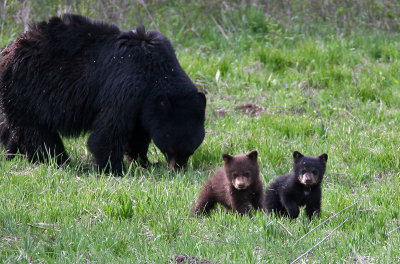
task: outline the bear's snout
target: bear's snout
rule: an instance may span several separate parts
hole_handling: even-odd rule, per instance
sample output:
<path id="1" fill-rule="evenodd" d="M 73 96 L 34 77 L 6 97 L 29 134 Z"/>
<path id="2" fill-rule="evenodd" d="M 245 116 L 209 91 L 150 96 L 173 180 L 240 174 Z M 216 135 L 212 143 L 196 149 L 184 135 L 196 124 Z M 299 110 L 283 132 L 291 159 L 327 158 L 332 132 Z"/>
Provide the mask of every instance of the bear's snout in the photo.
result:
<path id="1" fill-rule="evenodd" d="M 243 177 L 238 177 L 234 179 L 232 183 L 234 187 L 238 190 L 242 190 L 247 188 L 250 184 L 250 183 L 247 178 Z"/>
<path id="2" fill-rule="evenodd" d="M 168 159 L 168 165 L 169 169 L 173 170 L 186 169 L 187 165 L 187 159 L 181 159 L 173 157 L 169 158 Z"/>
<path id="3" fill-rule="evenodd" d="M 169 169 L 176 169 L 176 161 L 173 159 L 171 159 L 168 164 Z"/>
<path id="4" fill-rule="evenodd" d="M 300 175 L 299 179 L 302 184 L 307 185 L 311 185 L 316 184 L 317 180 L 316 174 L 315 176 L 313 173 L 307 172 L 305 173 L 301 175 Z"/>

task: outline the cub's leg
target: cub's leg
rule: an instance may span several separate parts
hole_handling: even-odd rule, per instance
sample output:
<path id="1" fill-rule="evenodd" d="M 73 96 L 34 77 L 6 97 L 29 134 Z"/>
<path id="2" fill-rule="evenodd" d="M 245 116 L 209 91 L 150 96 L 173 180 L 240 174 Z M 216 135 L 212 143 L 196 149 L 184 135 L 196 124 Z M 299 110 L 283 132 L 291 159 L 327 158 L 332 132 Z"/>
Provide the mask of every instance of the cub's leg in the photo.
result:
<path id="1" fill-rule="evenodd" d="M 195 205 L 192 210 L 194 214 L 198 215 L 203 214 L 209 214 L 209 213 L 215 206 L 216 202 L 214 193 L 212 191 L 210 184 L 206 184 L 203 188 L 197 201 Z"/>

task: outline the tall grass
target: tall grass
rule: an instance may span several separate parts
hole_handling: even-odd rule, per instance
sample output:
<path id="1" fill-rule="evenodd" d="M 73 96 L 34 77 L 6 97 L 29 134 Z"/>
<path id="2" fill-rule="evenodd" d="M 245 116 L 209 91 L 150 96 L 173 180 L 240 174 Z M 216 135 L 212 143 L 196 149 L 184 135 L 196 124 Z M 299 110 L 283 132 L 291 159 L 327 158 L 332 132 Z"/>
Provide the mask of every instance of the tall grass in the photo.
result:
<path id="1" fill-rule="evenodd" d="M 24 0 L 20 1 L 4 0 L 0 10 L 0 36 L 15 34 L 28 27 L 33 22 L 45 19 L 52 15 L 59 15 L 66 12 L 71 12 L 88 15 L 93 18 L 115 23 L 120 25 L 124 28 L 130 28 L 134 25 L 141 24 L 158 28 L 165 33 L 173 35 L 180 43 L 201 38 L 213 38 L 216 33 L 223 34 L 228 37 L 241 32 L 250 32 L 263 34 L 268 33 L 272 36 L 283 31 L 289 31 L 293 33 L 310 34 L 329 32 L 335 32 L 337 36 L 362 31 L 375 31 L 398 32 L 400 28 L 399 16 L 400 12 L 399 2 L 392 0 L 381 1 L 375 0 L 350 1 L 346 0 L 309 1 L 293 0 L 245 1 L 241 0 L 227 1 L 216 0 L 204 1 L 191 1 L 147 0 L 134 1 L 120 0 L 104 1 L 94 0 L 84 1 L 38 0 L 34 1 Z"/>
<path id="2" fill-rule="evenodd" d="M 63 140 L 72 158 L 71 164 L 59 170 L 54 164 L 31 164 L 21 157 L 10 160 L 0 155 L 0 263 L 169 263 L 208 260 L 214 263 L 289 263 L 316 245 L 311 252 L 300 259 L 300 263 L 400 263 L 399 210 L 400 90 L 400 63 L 398 26 L 397 1 L 258 1 L 40 1 L 4 1 L 0 10 L 1 19 L 0 46 L 8 45 L 28 24 L 68 11 L 115 23 L 125 29 L 131 29 L 140 23 L 149 28 L 158 28 L 172 40 L 181 65 L 199 88 L 207 94 L 206 139 L 190 160 L 187 171 L 173 172 L 167 170 L 160 152 L 152 144 L 149 151 L 150 161 L 160 163 L 145 170 L 133 164 L 123 179 L 97 174 L 91 154 L 85 148 L 87 136 Z M 329 156 L 323 187 L 322 216 L 311 221 L 303 213 L 294 221 L 272 215 L 270 219 L 260 212 L 256 212 L 253 218 L 239 217 L 218 207 L 210 217 L 193 217 L 190 210 L 205 181 L 222 163 L 221 153 L 243 153 L 258 148 L 262 178 L 267 185 L 278 175 L 291 171 L 291 153 L 296 149 L 307 155 L 318 155 L 326 151 Z"/>

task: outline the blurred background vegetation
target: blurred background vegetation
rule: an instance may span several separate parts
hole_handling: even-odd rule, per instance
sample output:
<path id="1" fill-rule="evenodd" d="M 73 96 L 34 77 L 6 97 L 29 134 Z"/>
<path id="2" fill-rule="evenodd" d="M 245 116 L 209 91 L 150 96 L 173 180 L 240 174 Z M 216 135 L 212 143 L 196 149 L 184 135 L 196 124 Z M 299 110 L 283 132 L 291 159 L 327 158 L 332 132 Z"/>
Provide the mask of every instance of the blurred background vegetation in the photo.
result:
<path id="1" fill-rule="evenodd" d="M 205 1 L 169 0 L 113 0 L 109 1 L 101 0 L 44 0 L 24 1 L 0 0 L 0 33 L 2 47 L 20 32 L 27 28 L 30 23 L 47 19 L 52 16 L 68 12 L 86 15 L 92 18 L 114 23 L 125 29 L 129 29 L 141 23 L 149 28 L 157 28 L 175 41 L 184 44 L 190 44 L 201 38 L 203 43 L 215 40 L 215 34 L 223 34 L 227 42 L 232 35 L 238 35 L 258 33 L 263 36 L 268 32 L 272 37 L 283 32 L 290 34 L 335 34 L 339 36 L 351 34 L 355 32 L 370 31 L 398 32 L 400 27 L 400 3 L 395 0 L 311 0 L 307 1 L 299 0 L 268 0 L 260 1 L 254 0 L 242 1 L 234 0 L 230 1 L 212 0 Z"/>

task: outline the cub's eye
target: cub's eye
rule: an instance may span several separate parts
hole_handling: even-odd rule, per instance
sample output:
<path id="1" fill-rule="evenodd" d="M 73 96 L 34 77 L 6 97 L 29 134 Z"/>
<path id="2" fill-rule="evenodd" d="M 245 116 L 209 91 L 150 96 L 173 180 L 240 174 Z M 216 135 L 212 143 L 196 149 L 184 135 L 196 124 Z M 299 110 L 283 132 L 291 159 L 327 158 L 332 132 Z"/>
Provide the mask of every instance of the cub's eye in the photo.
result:
<path id="1" fill-rule="evenodd" d="M 302 171 L 301 169 L 301 174 L 305 174 L 306 172 L 306 170 L 304 168 Z"/>
<path id="2" fill-rule="evenodd" d="M 245 177 L 249 177 L 250 175 L 250 173 L 248 172 L 246 172 L 242 175 Z"/>
<path id="3" fill-rule="evenodd" d="M 232 174 L 234 178 L 238 177 L 238 174 L 236 173 L 234 173 Z"/>
<path id="4" fill-rule="evenodd" d="M 318 170 L 314 170 L 311 172 L 315 175 L 317 175 L 318 174 Z"/>

